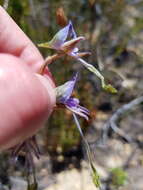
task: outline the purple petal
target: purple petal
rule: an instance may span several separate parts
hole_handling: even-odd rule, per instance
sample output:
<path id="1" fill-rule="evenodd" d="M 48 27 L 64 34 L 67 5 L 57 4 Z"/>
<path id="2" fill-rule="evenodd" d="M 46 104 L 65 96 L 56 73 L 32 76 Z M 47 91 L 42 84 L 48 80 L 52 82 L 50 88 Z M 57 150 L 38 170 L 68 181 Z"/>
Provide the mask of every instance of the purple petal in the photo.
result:
<path id="1" fill-rule="evenodd" d="M 72 22 L 70 20 L 68 24 L 68 25 L 63 28 L 58 32 L 56 34 L 48 44 L 49 44 L 51 48 L 58 50 L 60 50 L 60 48 L 64 43 L 67 39 L 69 35 L 70 38 L 76 38 L 76 34 L 73 28 Z"/>
<path id="2" fill-rule="evenodd" d="M 86 113 L 88 116 L 90 112 L 87 108 L 84 107 L 79 105 L 78 107 L 82 110 L 82 112 Z"/>
<path id="3" fill-rule="evenodd" d="M 66 40 L 69 34 L 69 32 L 71 29 L 70 30 L 71 26 L 71 22 L 69 22 L 69 24 L 63 28 L 58 32 L 56 34 L 53 38 L 49 43 L 51 47 L 52 48 L 58 50 L 59 50 L 61 46 Z"/>
<path id="4" fill-rule="evenodd" d="M 76 38 L 77 36 L 74 29 L 71 21 L 69 21 L 70 26 L 69 31 L 70 29 L 69 34 L 71 38 Z"/>
<path id="5" fill-rule="evenodd" d="M 70 107 L 74 107 L 79 105 L 79 100 L 76 98 L 70 98 L 64 103 Z"/>
<path id="6" fill-rule="evenodd" d="M 81 116 L 82 117 L 83 117 L 87 120 L 88 120 L 89 110 L 79 105 L 79 100 L 76 98 L 69 98 L 65 103 L 65 105 L 68 109 L 77 114 Z"/>
<path id="7" fill-rule="evenodd" d="M 74 113 L 75 113 L 80 116 L 86 118 L 84 119 L 88 120 L 88 115 L 86 115 L 83 111 L 82 113 L 83 110 L 81 108 L 77 107 L 70 107 L 66 105 L 67 109 L 68 109 Z"/>
<path id="8" fill-rule="evenodd" d="M 70 97 L 72 93 L 75 86 L 75 85 L 77 78 L 78 74 L 76 73 L 73 78 L 69 81 L 67 83 L 66 90 L 65 88 L 64 93 L 60 99 L 59 102 L 64 104 Z"/>

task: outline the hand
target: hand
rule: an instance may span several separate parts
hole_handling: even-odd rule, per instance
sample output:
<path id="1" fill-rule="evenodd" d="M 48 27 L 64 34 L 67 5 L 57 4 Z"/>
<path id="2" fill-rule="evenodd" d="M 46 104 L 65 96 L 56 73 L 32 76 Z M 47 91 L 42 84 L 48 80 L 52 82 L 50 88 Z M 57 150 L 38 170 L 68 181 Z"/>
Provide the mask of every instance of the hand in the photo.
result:
<path id="1" fill-rule="evenodd" d="M 39 128 L 44 124 L 51 112 L 55 103 L 54 84 L 50 77 L 50 73 L 47 69 L 47 74 L 45 78 L 43 76 L 36 74 L 39 70 L 44 61 L 41 55 L 38 50 L 30 40 L 16 24 L 11 18 L 5 11 L 1 6 L 0 8 L 0 149 L 4 149 L 9 148 L 13 146 L 31 136 L 36 133 Z"/>

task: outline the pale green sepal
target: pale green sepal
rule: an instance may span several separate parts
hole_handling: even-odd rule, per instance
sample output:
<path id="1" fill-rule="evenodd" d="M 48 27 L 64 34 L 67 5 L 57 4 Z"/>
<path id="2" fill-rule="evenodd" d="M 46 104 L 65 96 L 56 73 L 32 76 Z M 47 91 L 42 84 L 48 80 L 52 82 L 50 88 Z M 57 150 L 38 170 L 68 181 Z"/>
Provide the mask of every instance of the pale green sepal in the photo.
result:
<path id="1" fill-rule="evenodd" d="M 47 43 L 42 43 L 38 44 L 38 47 L 49 48 L 51 48 L 52 50 L 52 48 L 49 42 L 45 42 Z"/>
<path id="2" fill-rule="evenodd" d="M 69 24 L 63 28 L 58 32 L 56 33 L 54 37 L 53 37 L 51 41 L 44 43 L 42 43 L 38 45 L 39 47 L 48 48 L 59 50 L 60 50 L 60 48 L 66 40 L 69 34 L 70 29 L 71 25 L 71 22 L 69 22 Z"/>
<path id="3" fill-rule="evenodd" d="M 103 89 L 111 93 L 117 93 L 117 91 L 114 87 L 113 88 L 111 84 L 106 85 L 105 82 L 105 80 L 102 74 L 92 65 L 83 60 L 84 59 L 79 58 L 76 60 L 79 60 L 82 64 L 83 65 L 90 71 L 96 75 L 101 81 L 101 85 Z"/>
<path id="4" fill-rule="evenodd" d="M 116 89 L 110 84 L 104 86 L 104 91 L 105 89 L 108 93 L 109 92 L 113 94 L 116 94 L 117 93 L 117 89 Z"/>
<path id="5" fill-rule="evenodd" d="M 73 89 L 70 89 L 71 87 L 70 83 L 72 83 L 72 81 L 69 81 L 65 83 L 64 84 L 59 86 L 55 88 L 56 98 L 57 103 L 58 103 L 60 98 L 63 98 L 67 96 L 67 92 L 70 92 L 68 91 Z"/>

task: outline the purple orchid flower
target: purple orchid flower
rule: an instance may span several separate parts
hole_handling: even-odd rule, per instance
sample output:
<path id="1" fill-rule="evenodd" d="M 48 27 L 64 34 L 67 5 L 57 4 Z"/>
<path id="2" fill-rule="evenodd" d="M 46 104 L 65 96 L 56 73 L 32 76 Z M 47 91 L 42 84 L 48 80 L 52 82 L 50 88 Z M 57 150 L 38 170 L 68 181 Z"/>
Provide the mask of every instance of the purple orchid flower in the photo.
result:
<path id="1" fill-rule="evenodd" d="M 51 41 L 44 43 L 38 44 L 39 47 L 42 47 L 47 48 L 54 49 L 58 51 L 63 52 L 70 56 L 72 56 L 76 54 L 76 57 L 79 57 L 84 56 L 91 53 L 87 52 L 81 53 L 78 52 L 79 49 L 76 47 L 77 45 L 80 41 L 86 39 L 82 36 L 77 37 L 77 36 L 74 29 L 71 21 L 70 20 L 67 26 L 66 26 L 58 32 L 56 34 L 52 39 Z M 68 39 L 69 37 L 69 41 Z"/>
<path id="2" fill-rule="evenodd" d="M 71 21 L 70 21 L 67 26 L 66 26 L 58 32 L 56 34 L 51 41 L 50 41 L 46 43 L 42 43 L 37 46 L 41 47 L 54 49 L 58 51 L 58 53 L 55 57 L 59 58 L 58 54 L 60 54 L 60 56 L 65 54 L 73 58 L 79 62 L 87 69 L 98 77 L 101 81 L 101 85 L 103 89 L 112 93 L 116 93 L 118 91 L 109 84 L 106 85 L 104 77 L 95 67 L 84 60 L 81 57 L 88 55 L 90 55 L 90 53 L 88 52 L 79 52 L 77 45 L 80 41 L 86 39 L 82 36 L 77 37 Z M 48 62 L 45 63 L 48 64 Z"/>
<path id="3" fill-rule="evenodd" d="M 76 34 L 73 28 L 72 22 L 70 20 L 67 26 L 66 26 L 58 32 L 56 34 L 52 39 L 52 40 L 46 43 L 42 43 L 37 46 L 42 47 L 44 47 L 57 50 L 62 50 L 62 48 L 65 42 L 66 43 L 67 43 L 67 39 L 68 37 L 72 39 L 72 40 L 77 38 Z"/>
<path id="4" fill-rule="evenodd" d="M 71 97 L 73 91 L 77 80 L 77 73 L 71 80 L 60 86 L 56 88 L 57 102 L 58 104 L 62 104 L 68 109 L 74 113 L 80 116 L 86 118 L 84 119 L 88 120 L 89 110 L 84 107 L 79 105 L 79 100 L 76 98 Z"/>

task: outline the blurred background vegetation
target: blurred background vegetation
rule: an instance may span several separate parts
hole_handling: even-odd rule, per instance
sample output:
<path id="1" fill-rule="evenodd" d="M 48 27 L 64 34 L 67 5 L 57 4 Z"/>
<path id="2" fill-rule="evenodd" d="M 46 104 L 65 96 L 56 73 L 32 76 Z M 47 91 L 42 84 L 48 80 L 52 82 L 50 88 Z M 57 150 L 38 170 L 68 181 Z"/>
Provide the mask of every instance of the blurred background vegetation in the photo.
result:
<path id="1" fill-rule="evenodd" d="M 70 1 L 64 0 L 11 0 L 7 1 L 0 0 L 0 4 L 4 6 L 8 2 L 7 11 L 21 28 L 35 44 L 43 42 L 49 41 L 58 30 L 65 25 L 66 20 L 71 20 L 78 35 L 82 35 L 86 37 L 85 41 L 80 44 L 80 49 L 84 51 L 89 51 L 93 54 L 85 59 L 99 69 L 104 76 L 107 82 L 112 84 L 118 91 L 117 95 L 108 94 L 101 89 L 100 81 L 94 76 L 77 63 L 66 57 L 49 66 L 56 84 L 59 85 L 70 79 L 73 74 L 76 70 L 80 71 L 79 79 L 74 93 L 80 100 L 81 104 L 88 108 L 91 112 L 90 122 L 81 120 L 81 125 L 93 149 L 93 153 L 97 148 L 97 159 L 100 163 L 100 158 L 98 158 L 98 154 L 101 150 L 96 145 L 99 141 L 104 122 L 121 106 L 142 95 L 143 85 L 142 79 L 143 73 L 143 0 L 74 0 Z M 58 109 L 53 114 L 49 120 L 45 129 L 41 133 L 42 139 L 42 144 L 52 157 L 53 163 L 53 172 L 59 169 L 55 167 L 57 163 L 59 155 L 64 157 L 71 158 L 72 153 L 77 158 L 76 161 L 74 159 L 66 162 L 73 162 L 79 168 L 81 158 L 83 158 L 82 144 L 81 139 L 72 119 L 71 113 L 68 110 Z M 134 116 L 131 121 L 130 115 L 120 123 L 127 133 L 135 138 L 140 144 L 142 141 L 141 133 L 143 132 L 142 125 L 142 106 L 133 113 Z M 117 139 L 126 145 L 125 140 L 110 132 L 109 139 Z M 40 51 L 44 57 L 51 55 L 53 51 L 41 48 Z M 122 174 L 124 179 L 126 177 L 121 169 L 117 172 Z M 63 21 L 60 20 L 60 15 L 64 15 Z M 114 146 L 114 141 L 109 144 Z M 121 168 L 124 164 L 118 164 Z M 108 168 L 113 166 L 118 167 L 111 164 Z M 115 174 L 117 170 L 112 170 Z"/>

